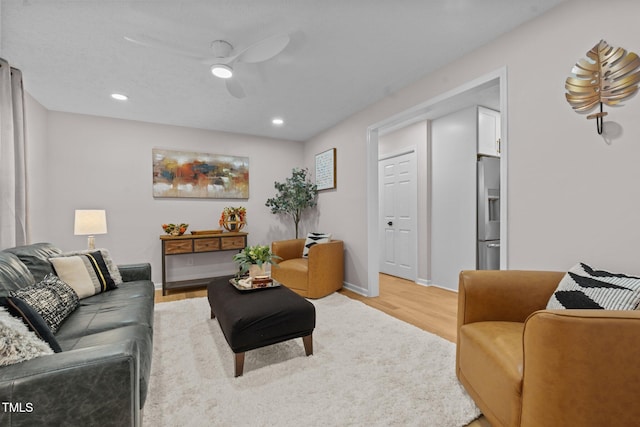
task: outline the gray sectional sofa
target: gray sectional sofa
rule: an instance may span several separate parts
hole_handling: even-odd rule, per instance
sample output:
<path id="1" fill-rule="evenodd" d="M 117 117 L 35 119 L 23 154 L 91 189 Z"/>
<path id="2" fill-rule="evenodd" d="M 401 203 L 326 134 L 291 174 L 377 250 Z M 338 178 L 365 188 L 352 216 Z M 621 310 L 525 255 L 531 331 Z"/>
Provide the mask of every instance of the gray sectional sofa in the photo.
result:
<path id="1" fill-rule="evenodd" d="M 17 363 L 0 367 L 0 426 L 67 425 L 76 426 L 125 426 L 141 424 L 141 411 L 147 394 L 152 356 L 154 291 L 150 264 L 117 266 L 123 281 L 118 287 L 80 300 L 76 309 L 61 323 L 54 336 L 62 351 L 37 357 Z M 6 301 L 11 291 L 32 286 L 53 271 L 49 258 L 60 255 L 62 251 L 47 242 L 0 250 L 0 299 Z"/>

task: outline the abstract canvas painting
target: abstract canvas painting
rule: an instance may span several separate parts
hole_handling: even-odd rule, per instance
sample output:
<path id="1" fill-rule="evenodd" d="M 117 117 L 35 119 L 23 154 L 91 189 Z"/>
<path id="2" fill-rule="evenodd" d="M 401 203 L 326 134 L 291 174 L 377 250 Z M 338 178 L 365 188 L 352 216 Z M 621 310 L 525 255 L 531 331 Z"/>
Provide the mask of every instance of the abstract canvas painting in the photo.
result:
<path id="1" fill-rule="evenodd" d="M 161 198 L 211 198 L 244 199 L 249 198 L 249 158 L 226 155 L 188 152 L 159 149 L 153 149 L 153 196 Z"/>

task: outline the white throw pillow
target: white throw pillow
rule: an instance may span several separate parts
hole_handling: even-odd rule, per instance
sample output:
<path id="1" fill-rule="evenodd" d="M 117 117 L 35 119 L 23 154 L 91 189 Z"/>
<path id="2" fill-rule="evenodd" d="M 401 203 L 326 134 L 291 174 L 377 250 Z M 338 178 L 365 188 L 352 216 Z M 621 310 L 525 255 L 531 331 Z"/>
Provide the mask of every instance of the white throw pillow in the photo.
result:
<path id="1" fill-rule="evenodd" d="M 303 258 L 308 258 L 309 249 L 316 244 L 326 243 L 331 240 L 331 234 L 322 233 L 318 233 L 312 232 L 313 233 L 308 233 L 303 250 Z"/>

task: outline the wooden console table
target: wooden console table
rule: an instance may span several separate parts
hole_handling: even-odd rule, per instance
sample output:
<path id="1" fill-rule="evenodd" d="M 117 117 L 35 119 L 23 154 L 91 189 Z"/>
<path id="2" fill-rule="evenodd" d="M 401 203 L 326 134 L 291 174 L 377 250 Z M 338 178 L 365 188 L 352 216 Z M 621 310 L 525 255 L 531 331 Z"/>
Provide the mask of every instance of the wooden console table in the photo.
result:
<path id="1" fill-rule="evenodd" d="M 162 291 L 164 296 L 170 290 L 198 287 L 206 286 L 214 277 L 207 277 L 198 279 L 175 281 L 168 282 L 166 278 L 166 260 L 167 256 L 209 252 L 227 251 L 234 250 L 238 251 L 244 249 L 247 245 L 247 237 L 248 233 L 242 232 L 226 232 L 217 234 L 172 236 L 170 235 L 161 235 L 160 238 L 162 242 Z"/>

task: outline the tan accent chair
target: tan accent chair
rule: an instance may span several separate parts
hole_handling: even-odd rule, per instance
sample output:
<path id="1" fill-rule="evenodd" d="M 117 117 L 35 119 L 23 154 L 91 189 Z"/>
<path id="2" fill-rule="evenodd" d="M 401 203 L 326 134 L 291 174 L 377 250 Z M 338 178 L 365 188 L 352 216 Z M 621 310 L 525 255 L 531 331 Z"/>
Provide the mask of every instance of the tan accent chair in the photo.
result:
<path id="1" fill-rule="evenodd" d="M 459 279 L 458 322 L 456 372 L 458 378 L 493 427 L 520 426 L 528 427 L 607 426 L 631 426 L 640 424 L 640 367 L 640 310 L 624 311 L 584 310 L 545 310 L 547 303 L 565 273 L 559 272 L 510 271 L 462 271 Z"/>
<path id="2" fill-rule="evenodd" d="M 273 278 L 305 298 L 321 298 L 338 290 L 342 287 L 344 279 L 344 245 L 342 240 L 332 240 L 328 242 L 314 245 L 310 248 L 308 258 L 301 257 L 306 239 L 293 239 L 289 240 L 277 241 L 272 242 L 272 252 L 283 259 L 276 261 L 278 266 L 272 266 L 271 273 Z"/>

